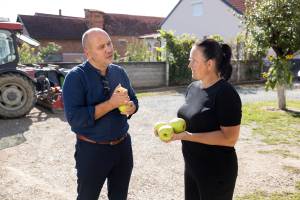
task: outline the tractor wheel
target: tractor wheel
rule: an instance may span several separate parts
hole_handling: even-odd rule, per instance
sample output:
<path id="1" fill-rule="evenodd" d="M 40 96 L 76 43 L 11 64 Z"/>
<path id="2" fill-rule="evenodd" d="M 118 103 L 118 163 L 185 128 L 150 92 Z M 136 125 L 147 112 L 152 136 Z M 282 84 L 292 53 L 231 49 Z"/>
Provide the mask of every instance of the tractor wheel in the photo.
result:
<path id="1" fill-rule="evenodd" d="M 23 75 L 19 74 L 7 73 L 9 74 L 4 74 L 0 76 L 0 117 L 9 118 L 14 118 L 23 116 L 30 112 L 34 105 L 35 105 L 36 101 L 35 87 L 32 81 Z"/>

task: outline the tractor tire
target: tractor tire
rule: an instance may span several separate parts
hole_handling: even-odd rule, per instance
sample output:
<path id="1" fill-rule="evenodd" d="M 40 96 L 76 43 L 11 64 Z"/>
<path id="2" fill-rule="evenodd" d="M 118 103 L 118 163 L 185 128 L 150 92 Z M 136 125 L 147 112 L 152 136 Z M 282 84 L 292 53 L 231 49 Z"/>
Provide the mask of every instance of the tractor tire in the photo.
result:
<path id="1" fill-rule="evenodd" d="M 36 92 L 34 84 L 30 79 L 23 75 L 14 73 L 9 73 L 0 75 L 0 117 L 7 118 L 14 118 L 21 117 L 29 113 L 35 104 L 37 99 Z"/>

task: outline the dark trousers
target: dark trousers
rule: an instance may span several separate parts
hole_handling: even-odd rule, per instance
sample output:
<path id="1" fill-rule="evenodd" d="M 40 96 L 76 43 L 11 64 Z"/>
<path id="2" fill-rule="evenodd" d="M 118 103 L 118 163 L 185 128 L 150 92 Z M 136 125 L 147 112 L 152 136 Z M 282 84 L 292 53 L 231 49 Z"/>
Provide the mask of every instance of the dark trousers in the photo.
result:
<path id="1" fill-rule="evenodd" d="M 77 200 L 96 200 L 98 199 L 105 180 L 107 179 L 108 199 L 111 200 L 126 200 L 127 196 L 130 179 L 133 166 L 133 159 L 130 134 L 122 142 L 116 145 L 94 144 L 85 141 L 77 140 L 76 146 L 75 157 L 77 173 L 77 184 L 78 182 L 77 191 L 78 193 Z"/>
<path id="2" fill-rule="evenodd" d="M 237 176 L 238 166 L 236 153 L 234 148 L 230 148 L 208 147 L 200 144 L 199 146 L 195 145 L 183 144 L 183 152 L 185 163 L 184 181 L 185 187 L 185 200 L 232 200 Z"/>

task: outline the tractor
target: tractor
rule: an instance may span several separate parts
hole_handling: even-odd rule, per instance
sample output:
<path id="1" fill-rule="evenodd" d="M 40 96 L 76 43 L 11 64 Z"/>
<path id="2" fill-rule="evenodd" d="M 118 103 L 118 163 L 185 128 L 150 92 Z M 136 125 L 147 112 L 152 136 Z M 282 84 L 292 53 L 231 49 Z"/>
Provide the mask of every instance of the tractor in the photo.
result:
<path id="1" fill-rule="evenodd" d="M 55 112 L 63 109 L 63 105 L 61 95 L 61 88 L 65 74 L 67 73 L 66 70 L 60 69 L 57 66 L 41 65 L 32 64 L 28 65 L 19 65 L 19 57 L 17 45 L 20 40 L 36 45 L 37 42 L 21 34 L 23 28 L 22 24 L 15 22 L 0 22 L 0 117 L 5 118 L 14 118 L 21 117 L 27 114 L 35 105 L 37 103 L 47 108 L 51 109 L 51 111 Z"/>

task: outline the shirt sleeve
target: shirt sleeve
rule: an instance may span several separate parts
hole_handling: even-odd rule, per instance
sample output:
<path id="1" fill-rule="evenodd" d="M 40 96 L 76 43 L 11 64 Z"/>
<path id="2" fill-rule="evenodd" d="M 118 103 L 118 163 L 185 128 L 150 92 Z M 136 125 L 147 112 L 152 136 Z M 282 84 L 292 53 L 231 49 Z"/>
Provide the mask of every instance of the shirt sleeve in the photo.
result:
<path id="1" fill-rule="evenodd" d="M 126 83 L 128 86 L 128 94 L 130 98 L 131 102 L 132 100 L 135 105 L 136 107 L 135 113 L 132 114 L 134 114 L 138 111 L 139 107 L 138 99 L 137 98 L 134 90 L 132 86 L 128 76 L 125 70 L 123 69 L 124 74 L 126 82 Z M 128 119 L 130 119 L 132 115 L 130 115 L 129 114 Z"/>
<path id="2" fill-rule="evenodd" d="M 72 69 L 66 77 L 64 82 L 63 89 L 63 97 L 65 113 L 65 116 L 68 122 L 72 128 L 78 128 L 89 127 L 93 126 L 95 121 L 94 119 L 95 107 L 92 105 L 86 105 L 86 94 L 83 80 L 80 76 L 79 70 L 76 71 Z"/>
<path id="3" fill-rule="evenodd" d="M 234 88 L 230 87 L 225 87 L 221 89 L 221 91 L 217 94 L 216 99 L 216 110 L 218 121 L 221 126 L 232 126 L 239 125 L 241 122 L 242 113 L 241 106 L 242 106 L 240 97 Z"/>

